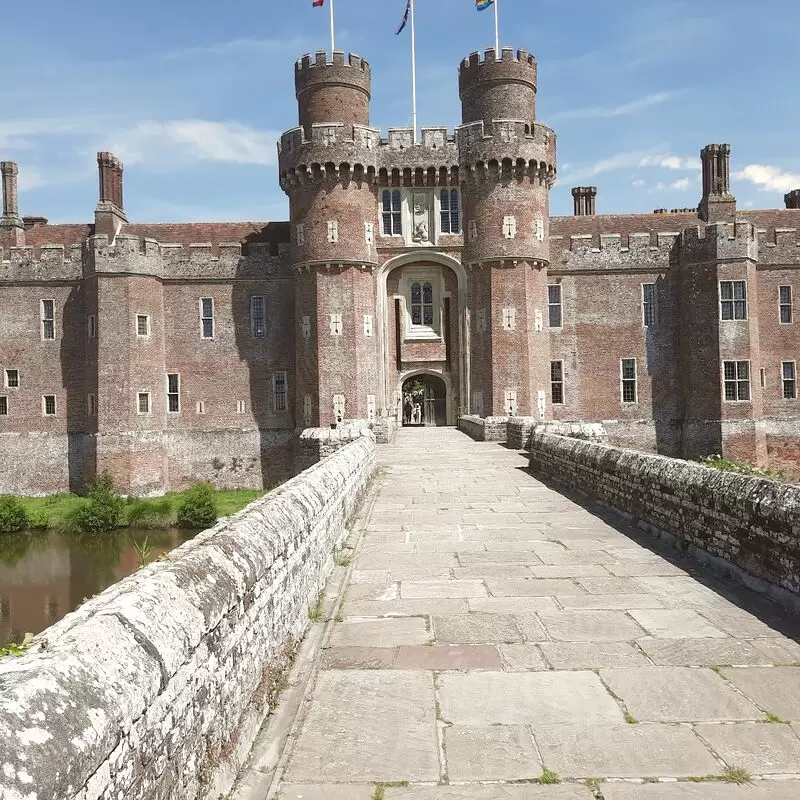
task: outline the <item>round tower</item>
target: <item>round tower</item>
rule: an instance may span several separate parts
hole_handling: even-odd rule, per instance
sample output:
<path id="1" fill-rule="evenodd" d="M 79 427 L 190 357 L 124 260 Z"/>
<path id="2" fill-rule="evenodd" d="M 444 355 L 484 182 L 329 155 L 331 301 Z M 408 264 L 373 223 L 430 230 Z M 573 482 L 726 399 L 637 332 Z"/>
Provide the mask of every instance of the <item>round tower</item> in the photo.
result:
<path id="1" fill-rule="evenodd" d="M 305 56 L 296 63 L 295 74 L 299 126 L 283 134 L 279 144 L 279 183 L 290 199 L 290 256 L 295 273 L 295 312 L 298 325 L 297 335 L 296 420 L 298 427 L 335 423 L 337 417 L 358 418 L 367 417 L 368 398 L 377 394 L 377 387 L 363 376 L 377 374 L 377 336 L 363 334 L 375 316 L 374 269 L 377 265 L 376 237 L 378 228 L 375 176 L 379 133 L 369 127 L 371 72 L 367 62 L 355 54 L 334 53 L 331 62 L 325 52 Z"/>
<path id="2" fill-rule="evenodd" d="M 556 138 L 552 129 L 536 121 L 537 64 L 528 51 L 506 48 L 498 55 L 492 48 L 482 57 L 475 52 L 461 63 L 459 77 L 463 123 L 457 131 L 465 238 L 461 261 L 472 270 L 472 300 L 475 311 L 485 309 L 488 327 L 473 339 L 473 363 L 490 364 L 484 372 L 473 376 L 473 391 L 481 391 L 485 413 L 546 416 L 550 395 L 548 314 L 549 194 L 556 172 Z"/>

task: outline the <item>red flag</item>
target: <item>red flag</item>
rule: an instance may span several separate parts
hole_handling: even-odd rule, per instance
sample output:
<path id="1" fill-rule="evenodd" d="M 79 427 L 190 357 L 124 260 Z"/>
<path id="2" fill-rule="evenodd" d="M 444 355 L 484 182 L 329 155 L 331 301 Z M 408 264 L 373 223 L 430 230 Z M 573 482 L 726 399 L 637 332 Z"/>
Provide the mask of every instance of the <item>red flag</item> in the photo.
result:
<path id="1" fill-rule="evenodd" d="M 312 6 L 316 8 L 316 7 L 320 7 L 324 6 L 324 4 L 325 0 L 313 0 Z"/>

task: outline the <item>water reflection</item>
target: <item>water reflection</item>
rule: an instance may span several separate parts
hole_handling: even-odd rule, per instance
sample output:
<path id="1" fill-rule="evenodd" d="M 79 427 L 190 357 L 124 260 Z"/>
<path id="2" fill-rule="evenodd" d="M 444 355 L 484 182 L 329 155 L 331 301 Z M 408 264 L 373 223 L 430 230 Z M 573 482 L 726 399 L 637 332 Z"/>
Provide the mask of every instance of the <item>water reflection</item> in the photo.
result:
<path id="1" fill-rule="evenodd" d="M 21 641 L 26 632 L 38 633 L 73 610 L 85 600 L 139 569 L 140 557 L 134 546 L 147 542 L 151 548 L 150 561 L 195 536 L 195 532 L 174 530 L 161 531 L 126 529 L 110 533 L 61 535 L 56 532 L 0 534 L 0 647 L 11 641 Z"/>

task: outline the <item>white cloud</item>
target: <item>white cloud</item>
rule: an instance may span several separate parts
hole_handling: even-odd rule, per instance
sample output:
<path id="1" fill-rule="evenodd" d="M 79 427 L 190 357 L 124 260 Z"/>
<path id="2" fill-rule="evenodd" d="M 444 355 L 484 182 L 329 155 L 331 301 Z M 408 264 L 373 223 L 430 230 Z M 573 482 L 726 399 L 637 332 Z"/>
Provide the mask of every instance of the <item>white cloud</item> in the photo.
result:
<path id="1" fill-rule="evenodd" d="M 19 170 L 18 179 L 18 188 L 19 192 L 25 192 L 39 187 L 47 183 L 41 170 L 34 167 L 24 167 Z"/>
<path id="2" fill-rule="evenodd" d="M 689 170 L 700 169 L 699 159 L 683 158 L 669 154 L 639 152 L 620 153 L 598 161 L 583 168 L 579 168 L 569 175 L 564 176 L 564 180 L 572 180 L 589 178 L 599 174 L 615 171 L 621 169 L 652 167 L 674 170 Z"/>
<path id="3" fill-rule="evenodd" d="M 131 131 L 114 134 L 109 149 L 126 164 L 141 164 L 153 168 L 185 165 L 205 161 L 246 164 L 273 165 L 276 161 L 276 141 L 279 135 L 278 131 L 260 130 L 238 123 L 226 123 L 195 119 L 158 122 L 148 121 L 137 123 Z"/>
<path id="4" fill-rule="evenodd" d="M 657 92 L 618 106 L 608 108 L 596 107 L 580 108 L 556 113 L 550 116 L 554 119 L 561 119 L 610 118 L 629 115 L 649 107 L 663 102 L 672 96 L 675 92 Z"/>
<path id="5" fill-rule="evenodd" d="M 740 171 L 733 173 L 732 178 L 747 180 L 760 187 L 761 191 L 772 191 L 787 192 L 800 187 L 800 174 L 790 173 L 771 165 L 752 164 L 746 166 Z"/>
<path id="6" fill-rule="evenodd" d="M 645 186 L 645 181 L 641 179 L 635 179 L 637 180 L 633 180 L 631 185 L 636 188 L 640 188 Z"/>
<path id="7" fill-rule="evenodd" d="M 648 193 L 652 193 L 668 191 L 684 191 L 689 190 L 693 182 L 688 176 L 671 182 L 666 182 L 660 181 L 648 189 Z"/>

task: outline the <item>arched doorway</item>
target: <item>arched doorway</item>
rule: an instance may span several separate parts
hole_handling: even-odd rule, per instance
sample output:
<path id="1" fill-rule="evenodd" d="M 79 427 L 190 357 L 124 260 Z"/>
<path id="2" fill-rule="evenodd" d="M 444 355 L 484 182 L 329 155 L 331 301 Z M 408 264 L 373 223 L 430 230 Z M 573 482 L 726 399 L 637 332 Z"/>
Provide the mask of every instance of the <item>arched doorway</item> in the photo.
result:
<path id="1" fill-rule="evenodd" d="M 402 387 L 402 421 L 404 426 L 447 426 L 447 392 L 445 383 L 442 379 L 432 375 L 420 374 L 405 380 Z"/>

